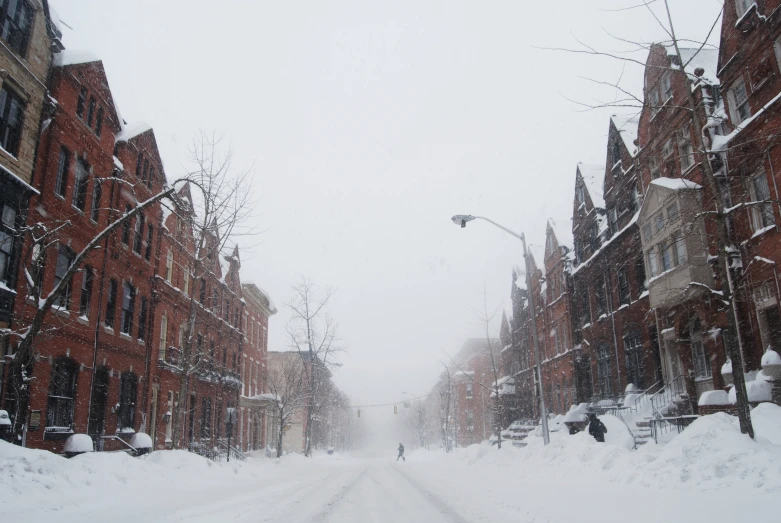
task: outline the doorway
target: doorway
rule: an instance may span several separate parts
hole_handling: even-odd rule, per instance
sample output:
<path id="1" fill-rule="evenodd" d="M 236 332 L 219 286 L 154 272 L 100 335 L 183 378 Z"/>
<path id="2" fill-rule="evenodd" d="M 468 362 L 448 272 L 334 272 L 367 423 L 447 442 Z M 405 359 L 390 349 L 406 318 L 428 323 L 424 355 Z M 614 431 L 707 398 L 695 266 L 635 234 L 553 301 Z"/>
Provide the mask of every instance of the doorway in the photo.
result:
<path id="1" fill-rule="evenodd" d="M 108 370 L 104 367 L 99 367 L 96 371 L 92 391 L 92 401 L 89 418 L 88 429 L 88 435 L 95 441 L 97 451 L 102 450 L 102 437 L 105 433 L 105 417 L 108 394 Z"/>

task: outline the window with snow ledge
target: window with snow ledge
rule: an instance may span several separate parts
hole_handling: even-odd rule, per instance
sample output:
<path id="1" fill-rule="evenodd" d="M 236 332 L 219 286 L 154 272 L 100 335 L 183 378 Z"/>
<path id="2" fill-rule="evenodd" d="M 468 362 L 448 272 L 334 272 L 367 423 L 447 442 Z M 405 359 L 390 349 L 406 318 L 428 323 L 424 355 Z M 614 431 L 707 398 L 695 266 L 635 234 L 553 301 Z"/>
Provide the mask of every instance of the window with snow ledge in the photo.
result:
<path id="1" fill-rule="evenodd" d="M 747 87 L 744 78 L 742 77 L 735 81 L 728 92 L 728 99 L 730 107 L 730 111 L 733 122 L 737 125 L 748 119 L 751 115 L 751 109 L 749 104 Z"/>
<path id="2" fill-rule="evenodd" d="M 26 55 L 29 41 L 33 28 L 33 24 L 34 10 L 26 0 L 16 2 L 12 1 L 0 2 L 0 27 L 2 27 L 0 35 L 8 44 L 10 48 L 22 57 Z"/>
<path id="3" fill-rule="evenodd" d="M 15 91 L 8 87 L 8 83 L 6 81 L 0 88 L 0 147 L 16 159 L 18 155 L 23 127 L 26 103 Z"/>
<path id="4" fill-rule="evenodd" d="M 764 170 L 761 170 L 752 177 L 750 187 L 750 196 L 753 202 L 768 202 L 753 204 L 750 210 L 752 226 L 755 232 L 775 225 L 775 219 L 768 182 Z"/>

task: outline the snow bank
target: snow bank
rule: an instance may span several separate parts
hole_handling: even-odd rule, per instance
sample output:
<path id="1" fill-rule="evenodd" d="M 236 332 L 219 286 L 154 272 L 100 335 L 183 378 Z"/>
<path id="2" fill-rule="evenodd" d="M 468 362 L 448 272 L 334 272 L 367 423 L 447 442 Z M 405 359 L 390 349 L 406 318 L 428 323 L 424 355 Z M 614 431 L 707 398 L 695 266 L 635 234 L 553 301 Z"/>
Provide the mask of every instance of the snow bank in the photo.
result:
<path id="1" fill-rule="evenodd" d="M 571 436 L 564 431 L 551 434 L 551 445 L 544 446 L 540 437 L 529 435 L 527 447 L 520 449 L 508 445 L 500 450 L 483 445 L 461 449 L 440 459 L 457 460 L 471 467 L 470 474 L 511 474 L 519 481 L 556 481 L 577 476 L 578 481 L 632 484 L 658 489 L 688 489 L 700 491 L 735 489 L 747 491 L 769 493 L 781 491 L 781 420 L 781 407 L 771 404 L 763 404 L 751 411 L 758 437 L 757 442 L 740 433 L 736 417 L 723 413 L 700 417 L 667 445 L 656 445 L 652 441 L 633 452 L 629 439 L 621 436 L 622 421 L 612 416 L 599 417 L 608 428 L 606 444 L 598 443 L 584 431 Z"/>
<path id="2" fill-rule="evenodd" d="M 130 442 L 131 446 L 137 449 L 150 449 L 153 447 L 153 443 L 151 437 L 147 434 L 143 432 L 137 432 L 132 438 Z"/>

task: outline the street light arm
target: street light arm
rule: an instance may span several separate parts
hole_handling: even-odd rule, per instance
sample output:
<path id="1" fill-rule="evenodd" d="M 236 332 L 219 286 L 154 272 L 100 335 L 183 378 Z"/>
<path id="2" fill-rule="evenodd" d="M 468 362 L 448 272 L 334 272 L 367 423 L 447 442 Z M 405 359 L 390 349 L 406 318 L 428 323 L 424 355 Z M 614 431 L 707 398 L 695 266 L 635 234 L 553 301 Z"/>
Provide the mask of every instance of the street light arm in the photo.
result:
<path id="1" fill-rule="evenodd" d="M 507 233 L 519 239 L 524 240 L 525 238 L 523 234 L 519 234 L 496 222 L 488 218 L 480 216 L 471 216 L 472 218 L 481 220 L 486 221 L 501 229 Z"/>

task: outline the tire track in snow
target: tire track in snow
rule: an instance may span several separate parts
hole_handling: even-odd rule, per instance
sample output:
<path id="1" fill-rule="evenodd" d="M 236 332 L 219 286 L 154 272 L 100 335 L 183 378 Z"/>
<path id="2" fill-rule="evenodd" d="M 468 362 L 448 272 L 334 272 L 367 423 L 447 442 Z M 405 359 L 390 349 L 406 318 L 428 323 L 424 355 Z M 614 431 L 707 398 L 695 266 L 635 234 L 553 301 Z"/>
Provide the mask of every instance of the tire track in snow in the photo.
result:
<path id="1" fill-rule="evenodd" d="M 412 479 L 397 466 L 393 466 L 392 469 L 401 477 L 406 481 L 430 503 L 435 506 L 445 519 L 453 523 L 469 523 L 469 520 L 465 519 L 462 515 L 458 513 L 444 500 L 439 496 L 432 492 L 417 481 Z"/>

